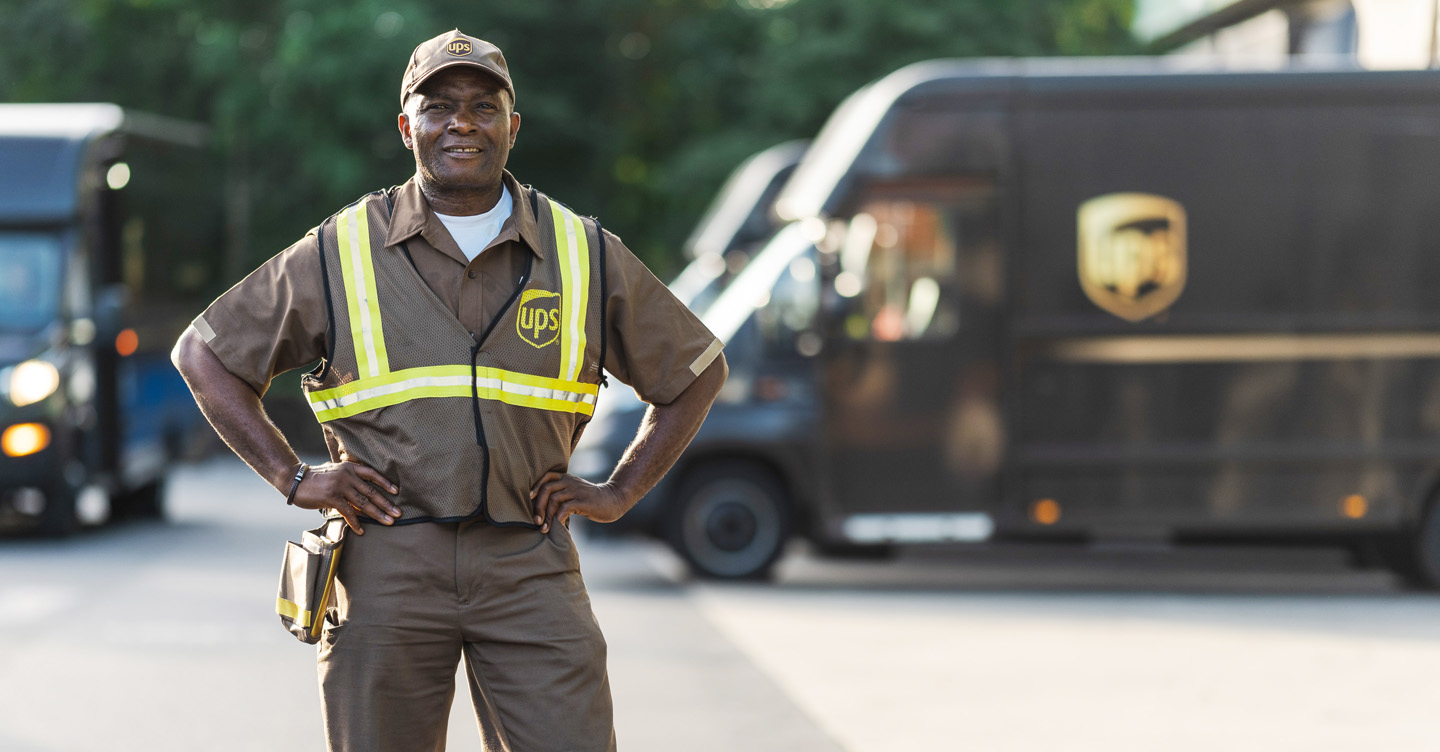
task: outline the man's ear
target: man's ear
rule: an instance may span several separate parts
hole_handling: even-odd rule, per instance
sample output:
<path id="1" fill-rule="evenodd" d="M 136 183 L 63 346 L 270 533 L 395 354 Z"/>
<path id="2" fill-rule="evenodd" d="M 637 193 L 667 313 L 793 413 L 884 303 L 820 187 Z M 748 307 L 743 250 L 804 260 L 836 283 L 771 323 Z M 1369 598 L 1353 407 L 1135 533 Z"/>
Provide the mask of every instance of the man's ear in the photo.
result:
<path id="1" fill-rule="evenodd" d="M 511 111 L 510 120 L 510 141 L 509 146 L 513 148 L 521 123 L 521 117 L 519 113 Z"/>
<path id="2" fill-rule="evenodd" d="M 413 150 L 413 137 L 411 133 L 408 117 L 403 111 L 398 116 L 397 126 L 402 138 L 402 141 L 408 150 Z"/>

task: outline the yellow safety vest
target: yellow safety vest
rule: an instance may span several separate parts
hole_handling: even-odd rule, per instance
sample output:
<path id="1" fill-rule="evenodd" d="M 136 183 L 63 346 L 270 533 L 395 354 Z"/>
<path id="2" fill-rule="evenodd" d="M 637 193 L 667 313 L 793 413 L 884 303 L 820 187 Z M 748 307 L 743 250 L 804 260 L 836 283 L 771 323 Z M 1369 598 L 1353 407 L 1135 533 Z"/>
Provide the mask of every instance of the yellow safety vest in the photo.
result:
<path id="1" fill-rule="evenodd" d="M 329 357 L 301 383 L 317 419 L 340 440 L 348 455 L 369 465 L 399 486 L 400 524 L 428 521 L 459 521 L 483 515 L 494 524 L 534 526 L 529 489 L 546 471 L 565 471 L 580 428 L 594 412 L 604 354 L 604 239 L 600 226 L 531 189 L 525 189 L 542 238 L 538 259 L 532 256 L 511 297 L 484 332 L 473 337 L 420 277 L 404 246 L 385 247 L 391 209 L 387 193 L 371 193 L 324 222 L 318 234 L 331 325 Z"/>

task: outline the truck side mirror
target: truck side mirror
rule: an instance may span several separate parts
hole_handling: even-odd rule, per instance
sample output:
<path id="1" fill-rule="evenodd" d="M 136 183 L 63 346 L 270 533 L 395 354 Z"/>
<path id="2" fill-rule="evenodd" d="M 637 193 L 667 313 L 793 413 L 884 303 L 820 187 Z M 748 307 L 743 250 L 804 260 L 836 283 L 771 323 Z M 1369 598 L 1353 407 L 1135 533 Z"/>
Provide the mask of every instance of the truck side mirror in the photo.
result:
<path id="1" fill-rule="evenodd" d="M 101 341 L 113 341 L 123 327 L 123 314 L 127 291 L 123 284 L 112 284 L 104 287 L 96 294 L 94 310 L 94 320 L 97 339 Z"/>

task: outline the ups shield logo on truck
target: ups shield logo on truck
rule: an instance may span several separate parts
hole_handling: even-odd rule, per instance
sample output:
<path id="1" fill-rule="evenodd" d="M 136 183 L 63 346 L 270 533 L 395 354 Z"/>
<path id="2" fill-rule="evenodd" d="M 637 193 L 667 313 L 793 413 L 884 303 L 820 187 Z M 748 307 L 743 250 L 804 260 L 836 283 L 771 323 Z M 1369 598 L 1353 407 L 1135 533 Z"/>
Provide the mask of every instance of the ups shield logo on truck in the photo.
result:
<path id="1" fill-rule="evenodd" d="M 560 328 L 560 294 L 538 289 L 525 290 L 520 299 L 516 326 L 518 335 L 533 347 L 542 348 L 553 343 L 558 339 Z"/>
<path id="2" fill-rule="evenodd" d="M 1083 290 L 1097 306 L 1125 320 L 1140 321 L 1166 310 L 1177 300 L 1183 290 L 1187 275 L 1186 216 L 1183 207 L 1174 200 L 1153 194 L 1117 193 L 1092 198 L 1081 205 L 1078 212 L 1078 271 Z"/>

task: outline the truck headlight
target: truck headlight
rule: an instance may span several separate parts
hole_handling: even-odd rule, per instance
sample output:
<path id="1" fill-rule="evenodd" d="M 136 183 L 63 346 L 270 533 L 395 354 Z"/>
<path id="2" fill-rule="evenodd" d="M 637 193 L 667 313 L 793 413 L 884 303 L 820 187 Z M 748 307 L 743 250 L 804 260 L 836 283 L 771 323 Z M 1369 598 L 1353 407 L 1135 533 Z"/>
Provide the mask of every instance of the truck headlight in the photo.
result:
<path id="1" fill-rule="evenodd" d="M 11 402 L 17 406 L 29 405 L 45 399 L 58 389 L 60 382 L 59 372 L 53 364 L 42 360 L 30 360 L 21 363 L 8 370 L 8 391 Z M 6 375 L 1 370 L 0 375 Z"/>

